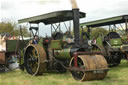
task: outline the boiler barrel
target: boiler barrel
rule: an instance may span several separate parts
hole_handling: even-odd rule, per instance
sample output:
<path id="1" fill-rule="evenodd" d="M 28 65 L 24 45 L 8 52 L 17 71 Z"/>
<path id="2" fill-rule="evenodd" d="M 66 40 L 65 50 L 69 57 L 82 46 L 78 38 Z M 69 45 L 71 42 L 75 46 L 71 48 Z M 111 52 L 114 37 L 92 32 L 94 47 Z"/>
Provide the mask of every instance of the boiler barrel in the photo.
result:
<path id="1" fill-rule="evenodd" d="M 65 48 L 61 50 L 54 50 L 54 55 L 56 58 L 65 59 L 70 59 L 71 58 L 70 53 L 70 48 Z"/>

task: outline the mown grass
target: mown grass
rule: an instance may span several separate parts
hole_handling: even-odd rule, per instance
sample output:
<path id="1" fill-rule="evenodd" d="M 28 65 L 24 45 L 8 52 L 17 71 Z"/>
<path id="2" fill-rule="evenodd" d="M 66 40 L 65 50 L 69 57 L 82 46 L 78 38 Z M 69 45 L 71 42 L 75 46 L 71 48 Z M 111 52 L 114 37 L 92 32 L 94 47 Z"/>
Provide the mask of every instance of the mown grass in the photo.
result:
<path id="1" fill-rule="evenodd" d="M 124 60 L 122 60 L 121 64 L 119 66 L 111 68 L 111 69 L 108 73 L 107 77 L 103 80 L 86 81 L 82 82 L 74 80 L 71 75 L 70 72 L 65 73 L 61 74 L 53 73 L 46 73 L 42 76 L 37 76 L 35 77 L 30 75 L 25 72 L 19 70 L 15 70 L 7 73 L 0 74 L 0 85 L 127 85 L 128 79 L 128 62 Z"/>

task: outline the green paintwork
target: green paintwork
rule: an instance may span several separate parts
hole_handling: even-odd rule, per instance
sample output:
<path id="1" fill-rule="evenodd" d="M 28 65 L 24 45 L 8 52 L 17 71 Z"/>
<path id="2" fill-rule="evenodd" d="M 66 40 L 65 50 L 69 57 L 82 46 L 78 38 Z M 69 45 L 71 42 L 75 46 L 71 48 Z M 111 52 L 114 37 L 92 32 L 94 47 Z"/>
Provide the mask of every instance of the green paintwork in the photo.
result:
<path id="1" fill-rule="evenodd" d="M 101 46 L 103 45 L 102 41 L 102 37 L 98 37 L 96 40 L 96 43 Z"/>
<path id="2" fill-rule="evenodd" d="M 18 48 L 18 40 L 7 40 L 6 43 L 6 48 L 7 52 L 15 52 L 16 50 L 16 45 Z"/>
<path id="3" fill-rule="evenodd" d="M 118 16 L 104 19 L 92 21 L 83 23 L 80 24 L 80 26 L 94 27 L 96 27 L 103 26 L 116 24 L 123 23 L 124 23 L 127 18 L 128 20 L 128 15 L 120 15 L 122 16 Z"/>
<path id="4" fill-rule="evenodd" d="M 72 20 L 73 18 L 72 10 L 64 10 L 62 11 L 58 11 L 45 14 L 44 14 L 37 16 L 32 17 L 19 20 L 18 19 L 18 23 L 23 23 L 27 22 L 32 23 L 38 23 L 42 22 L 47 25 L 48 24 L 59 23 L 60 22 Z M 85 17 L 85 13 L 81 12 L 80 13 L 80 18 L 84 18 Z"/>
<path id="5" fill-rule="evenodd" d="M 61 50 L 54 50 L 55 57 L 62 59 L 62 58 L 65 59 L 66 58 L 67 59 L 71 58 L 70 53 L 70 48 L 65 48 Z"/>
<path id="6" fill-rule="evenodd" d="M 58 50 L 62 49 L 62 40 L 51 40 L 51 49 Z"/>
<path id="7" fill-rule="evenodd" d="M 23 48 L 20 52 L 20 56 L 21 58 L 19 59 L 22 59 L 17 62 L 21 65 L 24 64 L 24 53 Z"/>
<path id="8" fill-rule="evenodd" d="M 41 38 L 38 43 L 38 45 L 41 45 L 39 46 L 44 47 L 42 43 L 43 43 L 43 38 Z"/>
<path id="9" fill-rule="evenodd" d="M 122 37 L 121 36 L 122 42 L 127 43 L 128 43 L 128 40 L 127 35 L 124 35 Z"/>
<path id="10" fill-rule="evenodd" d="M 21 41 L 20 46 L 20 48 L 21 50 L 25 48 L 28 44 L 30 40 L 29 39 L 27 40 Z"/>
<path id="11" fill-rule="evenodd" d="M 121 48 L 121 46 L 112 46 L 113 50 L 115 48 Z"/>
<path id="12" fill-rule="evenodd" d="M 23 49 L 26 45 L 28 43 L 29 40 L 24 40 L 24 42 L 22 41 L 21 40 L 19 41 L 19 40 L 8 40 L 6 41 L 6 50 L 7 50 L 7 52 L 15 52 L 16 51 L 16 49 Z M 25 42 L 25 43 L 24 43 Z"/>
<path id="13" fill-rule="evenodd" d="M 110 42 L 111 46 L 121 46 L 122 44 L 121 38 L 116 38 L 118 39 L 110 39 Z"/>

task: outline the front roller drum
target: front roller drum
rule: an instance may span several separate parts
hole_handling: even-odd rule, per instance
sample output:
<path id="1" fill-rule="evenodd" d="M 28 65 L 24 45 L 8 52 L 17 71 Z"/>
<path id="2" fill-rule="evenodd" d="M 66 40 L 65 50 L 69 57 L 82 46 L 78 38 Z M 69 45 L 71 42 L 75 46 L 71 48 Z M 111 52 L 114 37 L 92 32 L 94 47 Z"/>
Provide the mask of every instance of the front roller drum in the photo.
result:
<path id="1" fill-rule="evenodd" d="M 46 54 L 44 48 L 38 45 L 32 45 L 32 44 L 28 46 L 27 47 L 25 51 L 24 60 L 26 71 L 30 74 L 36 76 L 36 75 L 40 75 L 45 71 L 46 67 L 46 63 L 45 62 L 46 58 Z"/>
<path id="2" fill-rule="evenodd" d="M 77 67 L 74 68 L 77 68 L 77 70 L 72 70 L 71 73 L 74 79 L 77 80 L 83 81 L 90 80 L 95 80 L 104 79 L 106 77 L 108 70 L 108 65 L 105 59 L 102 55 L 79 55 L 77 58 Z M 70 62 L 70 67 L 74 67 L 74 61 L 74 57 L 73 57 Z"/>

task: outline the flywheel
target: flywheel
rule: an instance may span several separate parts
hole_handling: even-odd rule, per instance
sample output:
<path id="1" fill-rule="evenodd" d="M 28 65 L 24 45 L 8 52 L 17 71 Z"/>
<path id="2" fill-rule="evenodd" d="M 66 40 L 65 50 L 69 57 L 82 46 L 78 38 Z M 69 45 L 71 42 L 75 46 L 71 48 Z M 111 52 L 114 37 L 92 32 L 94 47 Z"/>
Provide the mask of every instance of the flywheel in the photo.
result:
<path id="1" fill-rule="evenodd" d="M 46 54 L 44 48 L 38 45 L 34 45 L 32 44 L 28 46 L 27 47 L 25 51 L 24 60 L 26 71 L 30 74 L 35 76 L 38 75 L 42 74 L 45 70 L 46 68 L 46 63 L 45 62 L 46 58 Z"/>

